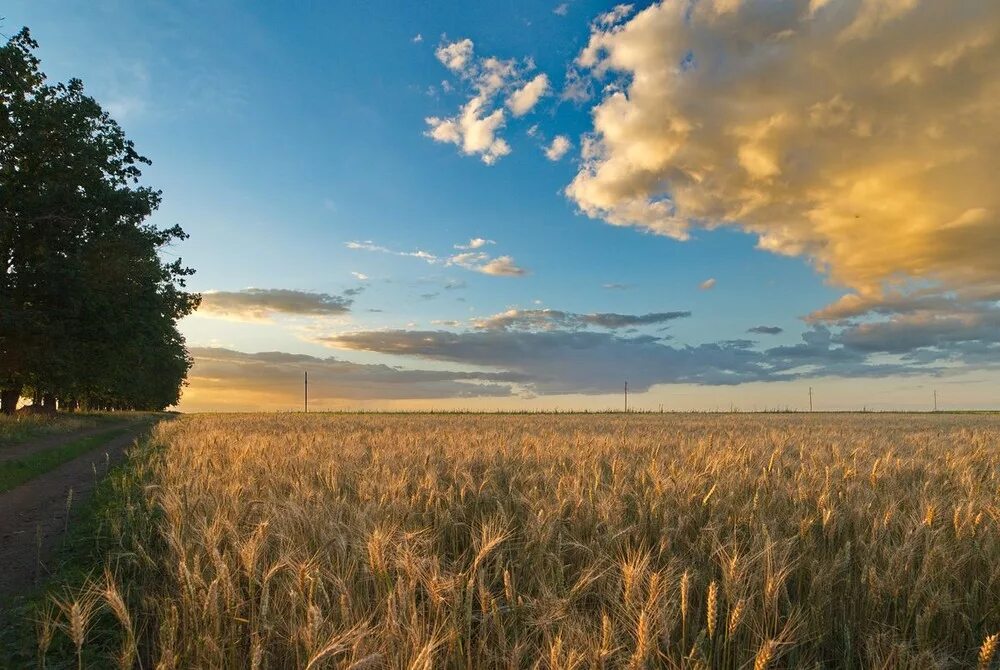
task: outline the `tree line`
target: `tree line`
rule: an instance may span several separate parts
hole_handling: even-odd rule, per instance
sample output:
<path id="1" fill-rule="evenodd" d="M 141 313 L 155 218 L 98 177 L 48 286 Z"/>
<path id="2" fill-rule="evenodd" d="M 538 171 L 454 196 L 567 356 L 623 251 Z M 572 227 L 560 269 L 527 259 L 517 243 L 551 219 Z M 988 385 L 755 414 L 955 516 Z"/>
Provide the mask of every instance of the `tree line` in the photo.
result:
<path id="1" fill-rule="evenodd" d="M 29 397 L 44 407 L 157 410 L 177 403 L 191 361 L 176 322 L 197 308 L 199 296 L 184 290 L 186 277 L 194 273 L 179 260 L 164 260 L 162 250 L 187 236 L 179 226 L 159 228 L 146 221 L 161 203 L 161 192 L 140 184 L 141 167 L 151 162 L 138 153 L 117 122 L 85 90 L 80 80 L 49 84 L 34 53 L 38 46 L 26 27 L 0 47 L 0 341 L 0 412 L 13 413 L 20 397 Z"/>

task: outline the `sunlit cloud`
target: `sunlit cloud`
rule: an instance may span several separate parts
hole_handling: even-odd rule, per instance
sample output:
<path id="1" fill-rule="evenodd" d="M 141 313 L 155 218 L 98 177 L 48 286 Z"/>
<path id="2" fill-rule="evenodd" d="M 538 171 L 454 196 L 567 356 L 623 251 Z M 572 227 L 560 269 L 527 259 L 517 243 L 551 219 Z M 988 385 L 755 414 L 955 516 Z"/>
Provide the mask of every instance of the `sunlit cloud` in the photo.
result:
<path id="1" fill-rule="evenodd" d="M 702 290 L 709 290 L 713 289 L 716 285 L 716 278 L 709 278 L 699 283 L 699 288 Z"/>
<path id="2" fill-rule="evenodd" d="M 549 88 L 548 76 L 543 73 L 527 78 L 534 65 L 530 59 L 519 60 L 476 56 L 473 40 L 467 38 L 452 42 L 443 42 L 435 51 L 436 58 L 463 83 L 471 95 L 453 116 L 428 116 L 425 120 L 427 128 L 424 134 L 437 142 L 457 145 L 464 155 L 477 155 L 485 164 L 492 164 L 512 151 L 510 145 L 499 133 L 506 125 L 505 107 L 497 101 L 506 94 L 506 105 L 514 117 L 520 117 L 531 111 Z"/>
<path id="3" fill-rule="evenodd" d="M 545 150 L 545 157 L 552 161 L 558 161 L 565 156 L 572 146 L 571 140 L 564 135 L 557 135 Z"/>
<path id="4" fill-rule="evenodd" d="M 515 117 L 523 116 L 531 110 L 547 92 L 549 88 L 549 81 L 547 75 L 543 73 L 536 76 L 521 87 L 512 92 L 507 101 L 507 106 Z"/>
<path id="5" fill-rule="evenodd" d="M 348 249 L 369 251 L 404 257 L 417 258 L 429 264 L 457 267 L 487 275 L 516 277 L 526 275 L 528 271 L 517 265 L 510 255 L 495 257 L 479 249 L 489 244 L 495 244 L 495 241 L 476 238 L 463 245 L 455 244 L 454 248 L 460 250 L 467 249 L 459 253 L 440 256 L 423 250 L 409 251 L 411 252 L 393 250 L 370 241 L 351 241 L 344 244 Z"/>
<path id="6" fill-rule="evenodd" d="M 927 0 L 856 0 L 845 2 L 660 2 L 628 18 L 624 8 L 600 17 L 577 65 L 613 82 L 593 112 L 593 131 L 584 145 L 582 167 L 565 192 L 584 213 L 616 225 L 631 226 L 685 241 L 694 227 L 733 226 L 757 236 L 759 249 L 808 259 L 835 283 L 854 290 L 853 295 L 818 318 L 877 309 L 884 300 L 928 286 L 944 291 L 1000 295 L 1000 191 L 995 185 L 1000 147 L 1000 3 L 975 1 L 958 5 Z"/>
<path id="7" fill-rule="evenodd" d="M 482 238 L 472 238 L 465 244 L 458 244 L 454 245 L 454 248 L 460 250 L 470 250 L 479 249 L 487 245 L 491 245 L 495 244 L 495 241 Z"/>
<path id="8" fill-rule="evenodd" d="M 202 293 L 202 299 L 198 311 L 199 315 L 245 320 L 266 321 L 277 315 L 318 317 L 339 316 L 349 312 L 356 290 L 346 296 L 284 289 L 269 289 L 250 288 L 237 291 L 206 291 Z"/>

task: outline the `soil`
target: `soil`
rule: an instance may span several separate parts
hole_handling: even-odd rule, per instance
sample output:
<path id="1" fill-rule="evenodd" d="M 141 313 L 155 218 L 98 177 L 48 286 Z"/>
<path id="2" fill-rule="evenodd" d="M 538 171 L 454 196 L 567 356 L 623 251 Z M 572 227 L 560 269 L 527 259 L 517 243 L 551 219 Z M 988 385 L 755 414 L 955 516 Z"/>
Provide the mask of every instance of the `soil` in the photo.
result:
<path id="1" fill-rule="evenodd" d="M 109 469 L 123 458 L 125 451 L 149 424 L 142 423 L 90 451 L 4 493 L 0 493 L 0 613 L 13 603 L 16 596 L 31 592 L 36 586 L 44 582 L 53 567 L 52 561 L 68 525 L 72 525 L 72 512 L 84 504 L 99 480 Z M 49 438 L 18 445 L 18 449 L 25 448 L 44 449 L 88 435 L 91 431 L 81 431 L 68 436 L 61 436 L 54 442 Z M 112 430 L 117 426 L 103 426 L 92 433 Z M 67 511 L 67 502 L 72 488 L 72 503 Z"/>

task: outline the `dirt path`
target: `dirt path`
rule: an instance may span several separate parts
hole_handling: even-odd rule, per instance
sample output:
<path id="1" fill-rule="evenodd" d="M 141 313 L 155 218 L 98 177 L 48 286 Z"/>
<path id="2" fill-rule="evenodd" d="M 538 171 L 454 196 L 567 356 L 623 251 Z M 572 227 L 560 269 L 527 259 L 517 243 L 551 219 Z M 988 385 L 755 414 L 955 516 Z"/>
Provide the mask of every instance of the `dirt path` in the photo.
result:
<path id="1" fill-rule="evenodd" d="M 58 547 L 67 525 L 67 502 L 70 488 L 73 492 L 70 514 L 86 501 L 99 479 L 107 473 L 108 468 L 121 460 L 126 448 L 151 425 L 143 421 L 127 433 L 114 438 L 89 452 L 0 495 L 0 613 L 4 610 L 16 595 L 25 593 L 48 576 L 53 554 Z M 108 426 L 97 431 L 114 429 Z"/>
<path id="2" fill-rule="evenodd" d="M 80 439 L 135 425 L 130 421 L 116 421 L 90 428 L 69 433 L 56 434 L 23 442 L 5 446 L 0 445 L 0 462 L 20 459 L 45 450 L 61 446 Z"/>

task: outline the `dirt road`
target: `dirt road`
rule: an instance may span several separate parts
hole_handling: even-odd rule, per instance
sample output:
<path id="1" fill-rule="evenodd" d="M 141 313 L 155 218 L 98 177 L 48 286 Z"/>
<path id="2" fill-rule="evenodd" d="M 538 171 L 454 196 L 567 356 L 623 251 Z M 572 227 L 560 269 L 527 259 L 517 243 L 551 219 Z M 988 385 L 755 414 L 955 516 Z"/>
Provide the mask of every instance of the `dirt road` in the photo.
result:
<path id="1" fill-rule="evenodd" d="M 90 428 L 69 433 L 56 434 L 11 445 L 0 446 L 0 462 L 11 460 L 18 460 L 42 451 L 61 446 L 88 437 L 136 425 L 131 422 L 124 421 L 104 424 Z"/>
<path id="2" fill-rule="evenodd" d="M 44 581 L 52 567 L 52 559 L 66 529 L 69 493 L 72 489 L 72 503 L 69 510 L 71 524 L 73 510 L 78 509 L 87 499 L 100 479 L 107 473 L 108 469 L 122 459 L 125 451 L 141 433 L 148 429 L 149 423 L 136 424 L 127 434 L 116 437 L 88 452 L 5 493 L 0 493 L 0 597 L 0 612 L 7 608 L 16 596 L 29 591 L 36 585 Z M 114 429 L 109 426 L 95 432 Z M 84 433 L 78 433 L 72 439 L 77 439 Z"/>

